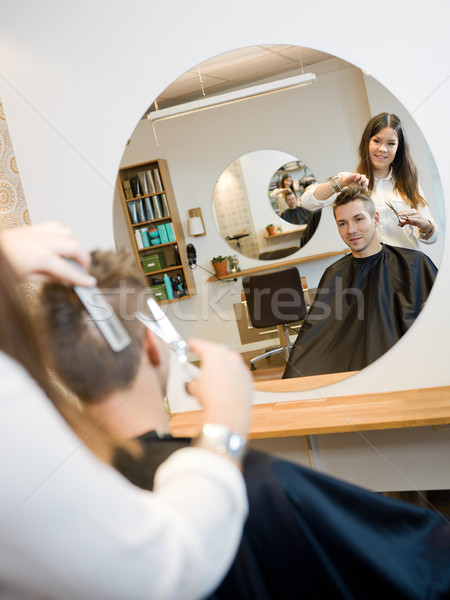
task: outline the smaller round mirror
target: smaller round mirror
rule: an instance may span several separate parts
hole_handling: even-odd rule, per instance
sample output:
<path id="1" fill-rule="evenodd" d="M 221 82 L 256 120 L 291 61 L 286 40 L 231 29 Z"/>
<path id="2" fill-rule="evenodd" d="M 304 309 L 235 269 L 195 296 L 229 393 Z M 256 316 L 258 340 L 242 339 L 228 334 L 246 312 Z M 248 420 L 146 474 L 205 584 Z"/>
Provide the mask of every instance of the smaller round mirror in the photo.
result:
<path id="1" fill-rule="evenodd" d="M 243 155 L 227 166 L 220 176 L 214 188 L 213 201 L 213 214 L 216 225 L 221 235 L 234 252 L 238 252 L 248 257 L 263 260 L 276 260 L 293 254 L 305 245 L 316 231 L 320 218 L 320 212 L 310 213 L 301 207 L 300 198 L 305 188 L 315 181 L 313 173 L 303 162 L 291 155 L 280 151 L 270 150 L 260 150 Z"/>

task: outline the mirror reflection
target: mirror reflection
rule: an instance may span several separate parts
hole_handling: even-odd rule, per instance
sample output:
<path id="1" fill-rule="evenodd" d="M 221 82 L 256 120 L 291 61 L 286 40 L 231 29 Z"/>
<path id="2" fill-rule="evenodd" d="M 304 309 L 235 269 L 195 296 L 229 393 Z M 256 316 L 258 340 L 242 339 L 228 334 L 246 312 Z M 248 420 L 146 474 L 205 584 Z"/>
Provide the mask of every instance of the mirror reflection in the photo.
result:
<path id="1" fill-rule="evenodd" d="M 369 180 L 368 188 L 376 202 L 377 222 L 368 210 L 368 233 L 374 226 L 383 244 L 403 248 L 397 256 L 419 251 L 439 266 L 444 237 L 444 204 L 440 180 L 426 141 L 407 109 L 383 86 L 349 62 L 305 48 L 264 45 L 238 49 L 202 62 L 183 74 L 156 98 L 159 109 L 180 109 L 177 117 L 153 121 L 143 118 L 137 125 L 123 156 L 121 168 L 165 158 L 173 189 L 173 199 L 179 212 L 177 240 L 182 258 L 188 242 L 196 247 L 198 268 L 191 272 L 198 292 L 163 307 L 185 339 L 194 335 L 235 347 L 247 359 L 281 343 L 275 327 L 260 331 L 248 321 L 242 299 L 243 277 L 251 269 L 271 269 L 292 261 L 307 285 L 307 306 L 314 297 L 323 302 L 321 316 L 328 309 L 341 316 L 347 315 L 344 327 L 330 349 L 334 359 L 358 357 L 357 371 L 377 358 L 369 350 L 379 347 L 381 356 L 410 327 L 422 308 L 402 311 L 403 329 L 385 328 L 383 334 L 377 322 L 364 338 L 361 334 L 362 320 L 344 310 L 359 293 L 348 294 L 333 306 L 318 290 L 332 273 L 339 275 L 340 261 L 345 253 L 346 278 L 342 277 L 343 289 L 356 289 L 365 281 L 372 292 L 367 303 L 373 317 L 375 299 L 388 307 L 399 301 L 399 294 L 380 277 L 389 252 L 378 253 L 369 278 L 370 257 L 357 256 L 357 236 L 341 235 L 330 201 L 334 187 L 348 185 L 348 173 L 360 172 Z M 386 126 L 372 133 L 364 145 L 369 173 L 360 168 L 358 150 L 364 130 L 372 118 L 383 111 L 399 115 L 409 143 L 413 164 L 417 167 L 420 198 L 414 208 L 391 196 L 403 186 L 400 196 L 410 198 L 402 174 L 383 168 L 391 159 L 392 139 L 374 139 Z M 202 99 L 202 81 L 208 98 L 299 74 L 299 51 L 306 71 L 315 74 L 315 81 L 309 85 L 189 113 L 184 104 Z M 280 218 L 286 208 L 269 194 L 282 186 L 281 177 L 283 169 L 291 173 L 297 204 L 321 221 L 305 248 L 300 249 L 301 226 Z M 320 363 L 324 379 L 313 385 L 321 386 L 352 369 L 351 363 L 332 365 L 320 343 L 313 342 L 310 347 L 317 350 L 321 360 L 313 360 L 314 369 Z M 231 273 L 227 284 L 210 276 L 212 257 L 238 254 L 241 273 Z M 190 209 L 201 206 L 206 234 L 202 237 L 191 237 L 187 224 Z M 127 213 L 116 218 L 117 245 L 135 243 L 126 228 Z M 429 293 L 429 276 L 424 283 L 412 282 L 405 296 L 415 301 Z M 267 372 L 279 358 L 274 356 L 257 364 L 256 374 Z M 409 211 L 409 223 L 400 223 L 396 213 Z M 279 379 L 284 371 L 284 363 L 273 377 Z M 303 374 L 310 372 L 296 361 L 296 366 Z M 401 142 L 396 149 L 397 156 L 404 155 Z M 387 193 L 394 210 L 383 201 Z M 286 259 L 274 256 L 274 251 L 285 253 Z M 289 171 L 290 167 L 302 166 L 299 173 Z M 273 225 L 276 233 L 269 236 L 268 226 Z M 354 341 L 343 351 L 345 339 Z M 264 252 L 272 253 L 268 262 L 264 260 Z M 327 335 L 317 334 L 317 339 L 327 339 Z M 291 332 L 292 344 L 297 335 Z M 396 307 L 393 316 L 400 314 Z"/>
<path id="2" fill-rule="evenodd" d="M 225 168 L 215 186 L 213 196 L 213 216 L 220 234 L 233 250 L 251 258 L 262 260 L 272 260 L 279 259 L 292 255 L 305 245 L 315 233 L 320 220 L 320 212 L 316 215 L 303 209 L 300 204 L 300 195 L 308 185 L 316 181 L 310 169 L 302 162 L 289 154 L 273 150 L 262 150 L 249 153 L 238 158 Z"/>
<path id="3" fill-rule="evenodd" d="M 269 200 L 275 213 L 285 221 L 296 224 L 307 224 L 310 216 L 308 212 L 304 210 L 296 216 L 287 214 L 283 215 L 287 209 L 292 209 L 295 207 L 301 207 L 300 199 L 306 188 L 313 183 L 316 183 L 316 179 L 310 169 L 303 163 L 297 160 L 289 162 L 283 165 L 275 172 L 271 178 L 268 189 Z M 291 202 L 290 206 L 286 198 L 286 194 L 290 194 Z M 295 199 L 295 205 L 292 204 Z"/>

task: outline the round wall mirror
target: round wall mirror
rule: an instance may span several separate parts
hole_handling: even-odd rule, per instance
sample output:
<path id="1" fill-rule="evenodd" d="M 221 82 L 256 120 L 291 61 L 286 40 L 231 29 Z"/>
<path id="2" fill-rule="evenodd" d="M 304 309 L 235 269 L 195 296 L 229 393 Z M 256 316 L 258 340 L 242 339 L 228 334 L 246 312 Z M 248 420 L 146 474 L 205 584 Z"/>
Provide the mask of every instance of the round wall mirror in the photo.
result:
<path id="1" fill-rule="evenodd" d="M 247 257 L 262 260 L 276 260 L 292 255 L 305 245 L 315 233 L 320 220 L 320 212 L 315 215 L 301 207 L 300 196 L 309 183 L 316 181 L 311 170 L 300 160 L 286 153 L 274 150 L 259 150 L 242 155 L 225 168 L 214 187 L 212 207 L 214 220 L 221 236 L 233 250 Z"/>
<path id="2" fill-rule="evenodd" d="M 287 263 L 295 264 L 306 283 L 311 300 L 326 269 L 338 262 L 349 249 L 339 234 L 331 206 L 312 211 L 315 220 L 309 240 L 302 246 L 302 229 L 311 223 L 292 223 L 282 217 L 286 209 L 277 199 L 285 172 L 291 175 L 296 204 L 302 209 L 302 192 L 307 195 L 313 181 L 324 183 L 341 171 L 354 171 L 358 163 L 358 148 L 362 133 L 371 117 L 384 111 L 397 114 L 403 122 L 429 209 L 441 232 L 437 244 L 420 244 L 420 250 L 439 265 L 443 244 L 444 206 L 439 177 L 425 139 L 411 116 L 399 101 L 377 81 L 342 59 L 310 49 L 293 46 L 262 45 L 238 49 L 209 59 L 183 73 L 154 100 L 136 127 L 125 150 L 121 166 L 125 168 L 162 159 L 166 160 L 184 241 L 178 248 L 184 255 L 189 242 L 196 247 L 198 268 L 193 272 L 198 292 L 164 306 L 176 327 L 185 338 L 195 335 L 223 343 L 245 354 L 279 344 L 276 327 L 266 334 L 245 338 L 251 326 L 242 327 L 241 279 L 239 273 L 231 285 L 213 279 L 211 259 L 219 255 L 238 255 L 242 272 Z M 291 77 L 304 77 L 314 75 L 308 84 L 265 94 L 253 94 L 252 88 L 277 83 Z M 115 240 L 120 247 L 134 242 L 127 228 L 128 215 L 118 206 Z M 206 236 L 193 238 L 188 229 L 190 210 L 201 208 Z M 221 101 L 232 93 L 246 98 L 230 103 Z M 306 74 L 300 74 L 299 52 Z M 386 215 L 395 218 L 394 212 L 386 205 Z M 147 251 L 134 249 L 140 260 Z M 266 231 L 272 224 L 276 233 Z M 349 331 L 358 323 L 350 322 Z"/>

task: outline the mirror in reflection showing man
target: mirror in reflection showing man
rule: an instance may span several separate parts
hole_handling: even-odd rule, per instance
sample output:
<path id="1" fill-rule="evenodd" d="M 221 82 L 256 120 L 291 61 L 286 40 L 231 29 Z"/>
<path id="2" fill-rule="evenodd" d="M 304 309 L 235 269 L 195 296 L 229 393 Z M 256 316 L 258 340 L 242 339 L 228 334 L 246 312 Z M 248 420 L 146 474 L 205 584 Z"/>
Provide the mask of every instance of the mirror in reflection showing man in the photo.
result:
<path id="1" fill-rule="evenodd" d="M 314 217 L 302 208 L 286 220 L 280 218 L 280 214 L 289 208 L 285 200 L 285 193 L 292 193 L 298 206 L 299 196 L 308 184 L 316 181 L 311 171 L 302 161 L 287 153 L 275 150 L 258 150 L 243 155 L 228 165 L 216 182 L 213 195 L 213 216 L 221 236 L 235 252 L 239 252 L 247 257 L 262 260 L 273 260 L 290 256 L 305 245 L 314 234 L 320 215 Z M 267 224 L 273 224 L 278 232 L 286 235 L 276 237 L 276 242 L 267 239 L 266 228 Z M 244 231 L 247 237 L 241 237 Z M 265 196 L 270 201 L 264 202 Z"/>
<path id="2" fill-rule="evenodd" d="M 309 221 L 312 214 L 299 206 L 298 205 L 297 198 L 294 192 L 290 191 L 285 193 L 285 200 L 288 207 L 281 215 L 281 218 L 285 221 L 297 225 L 306 225 Z"/>

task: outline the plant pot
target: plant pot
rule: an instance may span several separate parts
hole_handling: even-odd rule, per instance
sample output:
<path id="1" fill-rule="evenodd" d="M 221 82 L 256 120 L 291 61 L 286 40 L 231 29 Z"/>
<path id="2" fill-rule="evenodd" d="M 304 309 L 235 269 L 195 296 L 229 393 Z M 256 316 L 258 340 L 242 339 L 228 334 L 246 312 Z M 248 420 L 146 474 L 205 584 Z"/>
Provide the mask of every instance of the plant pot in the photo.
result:
<path id="1" fill-rule="evenodd" d="M 219 277 L 228 274 L 228 260 L 222 260 L 224 261 L 212 263 L 216 274 Z"/>
<path id="2" fill-rule="evenodd" d="M 275 234 L 275 226 L 271 225 L 273 226 L 269 227 L 266 228 L 267 232 L 268 235 L 271 236 Z"/>

